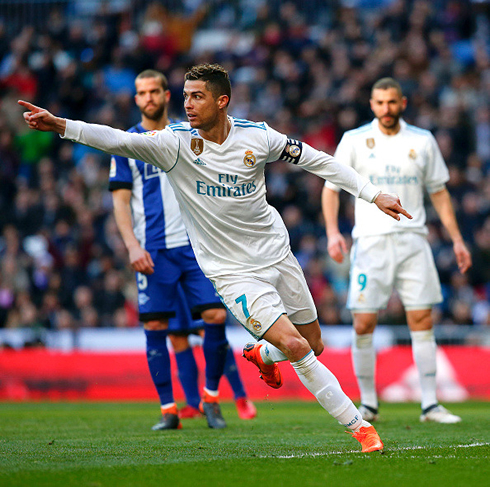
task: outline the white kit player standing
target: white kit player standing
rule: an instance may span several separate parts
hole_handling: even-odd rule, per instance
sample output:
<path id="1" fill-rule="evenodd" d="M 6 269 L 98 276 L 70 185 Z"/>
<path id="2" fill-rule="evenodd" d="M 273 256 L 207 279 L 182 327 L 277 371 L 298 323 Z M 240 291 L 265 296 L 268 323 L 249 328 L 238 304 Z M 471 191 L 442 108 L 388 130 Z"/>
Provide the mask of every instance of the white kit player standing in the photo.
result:
<path id="1" fill-rule="evenodd" d="M 448 171 L 434 137 L 430 132 L 410 125 L 400 118 L 407 102 L 397 81 L 391 78 L 382 78 L 372 87 L 371 108 L 376 118 L 370 123 L 345 133 L 335 153 L 335 159 L 352 168 L 385 192 L 396 193 L 413 218 L 397 221 L 386 217 L 358 198 L 355 205 L 355 224 L 352 233 L 354 243 L 351 252 L 351 269 L 347 307 L 353 312 L 354 330 L 352 350 L 353 363 L 361 394 L 361 413 L 372 422 L 378 418 L 378 399 L 375 386 L 375 350 L 373 344 L 373 336 L 379 309 L 385 308 L 395 287 L 405 308 L 412 341 L 413 357 L 419 372 L 422 395 L 422 414 L 419 420 L 453 424 L 462 420 L 438 403 L 436 395 L 436 346 L 431 315 L 431 306 L 442 301 L 441 287 L 431 250 L 426 237 L 428 233 L 424 203 L 424 190 L 428 191 L 432 202 L 453 243 L 458 266 L 463 273 L 471 266 L 471 257 L 463 242 L 445 183 L 449 180 Z M 326 224 L 329 254 L 336 262 L 342 262 L 347 249 L 345 241 L 338 228 L 339 188 L 327 180 L 322 195 L 323 211 Z"/>

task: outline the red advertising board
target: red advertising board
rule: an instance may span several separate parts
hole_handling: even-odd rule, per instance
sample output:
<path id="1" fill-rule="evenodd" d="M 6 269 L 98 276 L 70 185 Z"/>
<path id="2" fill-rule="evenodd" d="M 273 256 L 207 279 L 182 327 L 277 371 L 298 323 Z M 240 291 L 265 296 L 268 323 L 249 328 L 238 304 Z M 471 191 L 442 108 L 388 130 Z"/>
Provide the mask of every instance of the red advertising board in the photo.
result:
<path id="1" fill-rule="evenodd" d="M 144 353 L 119 353 L 55 352 L 43 349 L 28 349 L 18 351 L 8 350 L 0 352 L 0 400 L 28 401 L 35 400 L 158 400 L 152 384 Z M 438 354 L 438 379 L 439 397 L 444 401 L 461 401 L 469 398 L 490 399 L 490 348 L 450 346 L 440 348 Z M 394 347 L 378 352 L 377 381 L 381 399 L 389 401 L 418 401 L 419 395 L 417 373 L 413 363 L 410 347 Z M 303 387 L 289 363 L 280 364 L 284 379 L 283 387 L 277 390 L 271 389 L 259 380 L 256 368 L 237 353 L 236 358 L 246 389 L 251 399 L 260 400 L 301 399 L 313 399 L 310 393 Z M 358 391 L 351 364 L 350 349 L 326 349 L 319 358 L 338 378 L 345 392 L 354 400 L 358 398 Z M 183 401 L 184 396 L 178 380 L 174 360 L 172 356 L 174 392 L 177 401 Z M 221 399 L 232 399 L 232 392 L 226 380 L 222 379 L 220 389 Z M 204 361 L 201 348 L 195 347 L 195 353 L 203 380 Z"/>

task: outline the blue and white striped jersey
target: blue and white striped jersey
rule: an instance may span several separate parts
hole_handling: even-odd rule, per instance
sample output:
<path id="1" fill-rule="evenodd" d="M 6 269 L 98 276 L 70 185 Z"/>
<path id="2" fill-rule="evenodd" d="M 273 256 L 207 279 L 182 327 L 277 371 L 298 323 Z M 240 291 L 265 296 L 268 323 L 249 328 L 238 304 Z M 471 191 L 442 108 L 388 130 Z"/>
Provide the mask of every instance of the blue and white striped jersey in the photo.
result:
<path id="1" fill-rule="evenodd" d="M 134 233 L 141 246 L 147 250 L 168 249 L 191 244 L 187 234 L 173 190 L 169 183 L 166 173 L 160 168 L 135 159 L 112 155 L 109 180 L 109 187 L 111 191 L 118 189 L 128 189 L 132 191 L 131 204 Z M 142 133 L 147 131 L 138 123 L 127 132 Z"/>

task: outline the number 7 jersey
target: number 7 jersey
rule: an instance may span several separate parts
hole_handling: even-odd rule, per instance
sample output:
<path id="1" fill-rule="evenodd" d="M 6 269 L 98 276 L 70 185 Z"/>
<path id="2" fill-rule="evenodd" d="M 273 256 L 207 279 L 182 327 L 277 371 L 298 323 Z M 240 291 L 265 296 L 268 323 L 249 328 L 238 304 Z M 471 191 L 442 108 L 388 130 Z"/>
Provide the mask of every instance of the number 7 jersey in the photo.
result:
<path id="1" fill-rule="evenodd" d="M 266 163 L 283 159 L 329 180 L 355 195 L 371 202 L 379 191 L 374 186 L 351 169 L 336 162 L 334 158 L 274 130 L 264 122 L 258 123 L 228 117 L 230 130 L 225 141 L 221 145 L 205 139 L 188 123 L 171 124 L 161 131 L 147 132 L 143 134 L 129 133 L 104 126 L 68 120 L 64 137 L 112 153 L 141 160 L 155 165 L 166 171 L 176 196 L 198 262 L 207 277 L 230 274 L 240 274 L 269 266 L 284 259 L 289 253 L 289 236 L 279 213 L 267 203 L 264 169 Z"/>

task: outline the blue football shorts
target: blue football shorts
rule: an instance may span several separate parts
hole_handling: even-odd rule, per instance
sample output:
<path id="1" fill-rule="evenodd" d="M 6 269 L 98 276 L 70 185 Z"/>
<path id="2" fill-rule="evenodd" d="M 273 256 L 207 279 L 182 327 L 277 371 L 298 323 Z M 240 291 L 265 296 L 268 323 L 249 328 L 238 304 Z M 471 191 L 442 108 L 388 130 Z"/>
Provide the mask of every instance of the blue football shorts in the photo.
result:
<path id="1" fill-rule="evenodd" d="M 217 308 L 225 308 L 210 281 L 205 277 L 196 260 L 191 245 L 171 249 L 149 250 L 151 256 L 155 265 L 153 274 L 147 275 L 140 273 L 136 273 L 138 292 L 139 318 L 142 322 L 159 319 L 176 317 L 178 303 L 184 299 L 187 303 L 192 319 L 199 319 L 202 312 L 208 309 Z M 178 296 L 181 291 L 184 296 Z"/>

